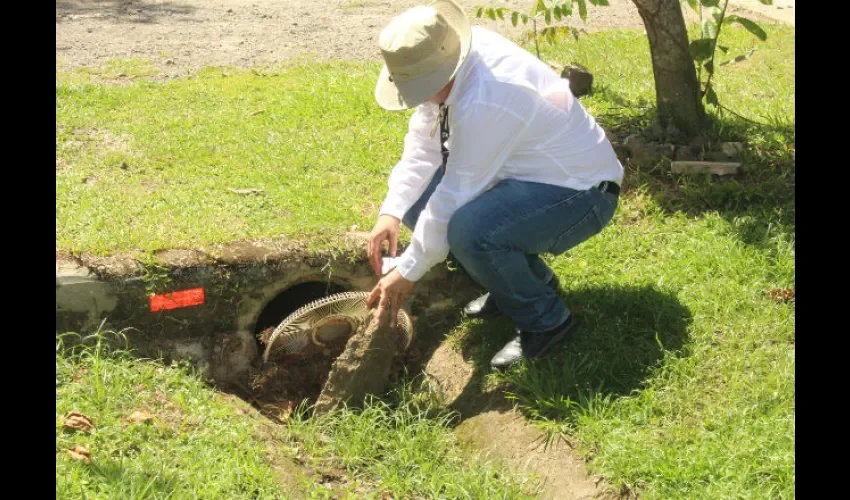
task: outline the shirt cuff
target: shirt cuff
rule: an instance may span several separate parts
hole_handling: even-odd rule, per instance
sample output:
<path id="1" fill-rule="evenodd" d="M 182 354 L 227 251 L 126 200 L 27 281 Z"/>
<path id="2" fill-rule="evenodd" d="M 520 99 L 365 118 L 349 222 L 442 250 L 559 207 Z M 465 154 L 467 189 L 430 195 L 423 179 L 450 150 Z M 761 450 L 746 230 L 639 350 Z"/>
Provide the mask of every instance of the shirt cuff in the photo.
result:
<path id="1" fill-rule="evenodd" d="M 434 266 L 426 260 L 416 244 L 410 244 L 400 257 L 397 263 L 397 268 L 402 276 L 409 281 L 417 282 Z"/>

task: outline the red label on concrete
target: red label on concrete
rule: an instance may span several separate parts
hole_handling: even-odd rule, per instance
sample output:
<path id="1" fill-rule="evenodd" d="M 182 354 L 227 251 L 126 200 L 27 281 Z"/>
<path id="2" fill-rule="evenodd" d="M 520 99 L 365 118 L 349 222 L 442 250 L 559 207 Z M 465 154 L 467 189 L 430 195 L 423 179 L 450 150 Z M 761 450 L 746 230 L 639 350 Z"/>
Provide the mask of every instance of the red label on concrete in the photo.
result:
<path id="1" fill-rule="evenodd" d="M 150 310 L 153 312 L 173 309 L 202 304 L 204 303 L 204 288 L 194 288 L 166 294 L 154 295 L 150 297 Z"/>

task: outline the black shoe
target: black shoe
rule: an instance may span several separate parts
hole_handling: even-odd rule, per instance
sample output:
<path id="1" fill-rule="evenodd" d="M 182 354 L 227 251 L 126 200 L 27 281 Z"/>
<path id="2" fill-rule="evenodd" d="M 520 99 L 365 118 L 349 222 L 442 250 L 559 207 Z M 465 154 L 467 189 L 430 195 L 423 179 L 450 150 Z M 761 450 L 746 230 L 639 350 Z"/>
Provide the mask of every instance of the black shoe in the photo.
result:
<path id="1" fill-rule="evenodd" d="M 569 339 L 575 323 L 571 314 L 564 323 L 554 329 L 544 332 L 525 332 L 517 330 L 517 336 L 505 345 L 491 360 L 491 368 L 495 370 L 505 369 L 519 361 L 524 357 L 532 360 L 544 357 L 553 346 L 562 341 Z"/>
<path id="2" fill-rule="evenodd" d="M 489 300 L 490 294 L 486 292 L 485 294 L 471 301 L 464 307 L 463 311 L 467 317 L 474 318 L 491 318 L 500 316 L 503 313 L 499 309 L 494 300 Z M 552 279 L 546 284 L 557 291 L 559 287 L 559 279 L 553 274 Z"/>

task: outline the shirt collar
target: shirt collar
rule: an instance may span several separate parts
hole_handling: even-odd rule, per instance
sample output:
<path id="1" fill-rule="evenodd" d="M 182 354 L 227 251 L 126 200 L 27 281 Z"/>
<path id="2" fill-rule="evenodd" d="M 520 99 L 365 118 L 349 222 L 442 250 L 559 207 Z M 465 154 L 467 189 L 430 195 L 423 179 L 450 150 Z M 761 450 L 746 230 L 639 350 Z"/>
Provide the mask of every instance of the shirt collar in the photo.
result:
<path id="1" fill-rule="evenodd" d="M 474 48 L 471 48 L 467 58 L 465 59 L 455 77 L 452 89 L 445 101 L 445 106 L 453 106 L 459 99 L 465 88 L 469 74 L 475 64 L 476 55 Z"/>

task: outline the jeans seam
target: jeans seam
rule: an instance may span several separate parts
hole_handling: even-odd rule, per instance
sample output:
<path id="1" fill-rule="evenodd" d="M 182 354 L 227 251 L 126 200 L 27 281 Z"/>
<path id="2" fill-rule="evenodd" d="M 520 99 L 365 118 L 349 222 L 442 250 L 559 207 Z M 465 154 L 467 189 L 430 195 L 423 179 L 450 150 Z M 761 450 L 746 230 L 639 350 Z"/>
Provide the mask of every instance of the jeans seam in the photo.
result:
<path id="1" fill-rule="evenodd" d="M 501 232 L 507 228 L 540 213 L 571 202 L 580 196 L 586 195 L 590 191 L 579 191 L 568 198 L 523 214 L 519 217 L 515 218 L 496 228 L 485 237 L 489 239 L 493 236 Z"/>
<path id="2" fill-rule="evenodd" d="M 567 230 L 556 237 L 551 249 L 550 252 L 558 247 L 558 244 L 562 239 L 571 235 L 581 226 L 590 221 L 591 217 L 595 218 L 597 223 L 598 228 L 591 236 L 591 237 L 597 234 L 601 231 L 602 225 L 597 209 L 597 205 L 593 205 L 586 215 L 582 219 Z"/>

